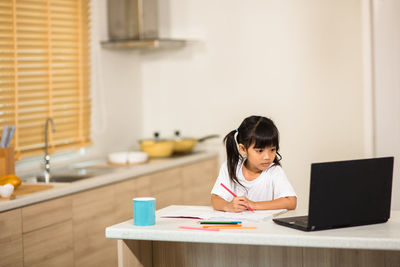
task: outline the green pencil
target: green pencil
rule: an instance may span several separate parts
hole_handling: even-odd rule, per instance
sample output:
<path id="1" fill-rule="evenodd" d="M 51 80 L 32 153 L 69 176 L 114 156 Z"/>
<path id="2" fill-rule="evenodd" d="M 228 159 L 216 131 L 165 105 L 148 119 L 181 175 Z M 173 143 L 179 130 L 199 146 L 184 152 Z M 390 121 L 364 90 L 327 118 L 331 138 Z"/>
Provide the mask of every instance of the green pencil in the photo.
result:
<path id="1" fill-rule="evenodd" d="M 243 222 L 239 221 L 199 221 L 201 225 L 202 224 L 240 224 Z"/>

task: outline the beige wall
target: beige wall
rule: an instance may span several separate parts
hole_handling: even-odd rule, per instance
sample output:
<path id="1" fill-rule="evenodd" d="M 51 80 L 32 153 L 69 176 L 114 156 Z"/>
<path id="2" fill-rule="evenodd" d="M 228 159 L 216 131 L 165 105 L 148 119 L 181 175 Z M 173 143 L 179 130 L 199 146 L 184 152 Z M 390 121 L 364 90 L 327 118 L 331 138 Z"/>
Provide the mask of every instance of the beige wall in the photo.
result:
<path id="1" fill-rule="evenodd" d="M 184 135 L 198 137 L 211 133 L 224 134 L 237 126 L 246 115 L 257 114 L 268 116 L 275 120 L 281 132 L 281 142 L 284 167 L 299 196 L 299 207 L 307 207 L 310 162 L 389 155 L 400 156 L 399 86 L 400 39 L 398 31 L 400 6 L 398 0 L 342 0 L 338 1 L 322 0 L 280 1 L 264 0 L 242 1 L 220 0 L 160 0 L 160 30 L 162 36 L 189 39 L 193 41 L 183 49 L 152 51 L 110 51 L 99 48 L 99 40 L 107 40 L 106 0 L 93 0 L 93 133 L 94 145 L 88 151 L 87 156 L 130 148 L 137 148 L 137 139 L 150 136 L 155 129 L 170 137 L 175 129 L 180 129 Z M 396 158 L 392 207 L 400 210 L 400 194 L 396 194 L 396 188 L 400 188 L 398 160 Z M 222 140 L 213 140 L 202 146 L 219 148 L 223 154 Z"/>
<path id="2" fill-rule="evenodd" d="M 175 129 L 180 129 L 183 135 L 198 137 L 212 133 L 223 135 L 238 126 L 245 116 L 256 114 L 267 116 L 274 120 L 281 132 L 281 153 L 283 157 L 283 166 L 298 195 L 300 208 L 307 207 L 311 162 L 358 158 L 370 155 L 371 146 L 368 117 L 369 104 L 364 100 L 369 98 L 364 92 L 361 0 L 312 0 L 290 1 L 264 0 L 241 1 L 223 0 L 160 0 L 160 32 L 163 37 L 185 38 L 192 40 L 185 48 L 150 51 L 117 51 L 101 49 L 98 41 L 107 39 L 106 0 L 93 0 L 93 57 L 92 81 L 93 87 L 93 145 L 86 154 L 92 155 L 125 149 L 137 148 L 137 139 L 151 136 L 153 131 L 158 130 L 164 137 L 170 137 Z M 220 139 L 207 142 L 206 146 L 223 150 Z"/>
<path id="3" fill-rule="evenodd" d="M 141 90 L 141 65 L 138 59 L 140 52 L 133 50 L 124 51 L 116 50 L 109 50 L 101 48 L 100 41 L 108 40 L 107 27 L 107 0 L 93 0 L 92 5 L 92 105 L 93 103 L 92 122 L 93 145 L 88 151 L 89 156 L 107 152 L 125 150 L 137 146 L 137 140 L 141 135 L 142 107 Z"/>
<path id="4" fill-rule="evenodd" d="M 397 26 L 400 25 L 400 1 L 396 0 L 387 0 L 383 1 L 375 0 L 373 2 L 373 35 L 374 59 L 375 65 L 374 69 L 375 107 L 376 125 L 375 129 L 376 143 L 376 154 L 379 156 L 395 156 L 395 161 L 392 203 L 392 208 L 400 210 L 400 194 L 398 193 L 400 186 L 400 168 L 399 164 L 400 152 L 400 33 Z"/>
<path id="5" fill-rule="evenodd" d="M 314 162 L 365 157 L 366 143 L 364 129 L 364 101 L 362 67 L 361 5 L 360 1 L 305 0 L 301 1 L 239 1 L 223 0 L 217 1 L 172 0 L 163 2 L 160 17 L 163 36 L 193 39 L 193 43 L 182 49 L 142 53 L 139 58 L 142 68 L 140 80 L 143 92 L 143 134 L 149 136 L 156 129 L 166 136 L 171 136 L 175 128 L 181 129 L 183 134 L 198 137 L 211 133 L 225 134 L 238 126 L 244 117 L 253 114 L 265 115 L 272 118 L 280 128 L 283 166 L 299 197 L 299 207 L 306 207 L 308 203 L 310 164 Z"/>

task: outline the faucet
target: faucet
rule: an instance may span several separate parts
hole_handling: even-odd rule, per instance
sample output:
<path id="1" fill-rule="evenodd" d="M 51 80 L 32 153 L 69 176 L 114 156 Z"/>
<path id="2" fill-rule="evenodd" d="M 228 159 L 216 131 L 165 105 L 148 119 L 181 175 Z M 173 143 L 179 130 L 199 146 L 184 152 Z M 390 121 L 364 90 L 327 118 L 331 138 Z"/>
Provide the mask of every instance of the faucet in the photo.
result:
<path id="1" fill-rule="evenodd" d="M 51 123 L 52 127 L 52 132 L 55 132 L 55 126 L 54 122 L 52 118 L 47 118 L 45 124 L 45 157 L 44 155 L 45 166 L 44 173 L 45 183 L 49 183 L 50 181 L 50 156 L 48 150 L 48 126 L 49 122 Z"/>

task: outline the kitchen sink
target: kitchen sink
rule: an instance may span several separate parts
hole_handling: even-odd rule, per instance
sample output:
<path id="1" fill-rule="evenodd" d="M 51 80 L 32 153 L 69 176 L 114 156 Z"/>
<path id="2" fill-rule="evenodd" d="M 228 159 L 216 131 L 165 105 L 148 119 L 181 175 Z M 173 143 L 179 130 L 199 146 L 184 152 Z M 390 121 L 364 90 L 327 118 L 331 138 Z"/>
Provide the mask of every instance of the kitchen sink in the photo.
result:
<path id="1" fill-rule="evenodd" d="M 61 174 L 50 175 L 50 182 L 52 183 L 56 182 L 63 183 L 69 183 L 83 180 L 89 178 L 94 177 L 90 175 L 81 175 L 65 174 L 61 175 Z M 36 182 L 45 182 L 45 177 L 43 176 L 36 176 Z"/>
<path id="2" fill-rule="evenodd" d="M 50 176 L 50 183 L 70 183 L 80 181 L 97 176 L 104 174 L 109 173 L 113 171 L 112 169 L 98 168 L 65 168 L 63 169 L 55 169 L 51 171 Z M 25 181 L 35 183 L 39 182 L 40 183 L 45 182 L 45 176 L 40 174 L 41 175 L 34 175 L 24 179 Z"/>

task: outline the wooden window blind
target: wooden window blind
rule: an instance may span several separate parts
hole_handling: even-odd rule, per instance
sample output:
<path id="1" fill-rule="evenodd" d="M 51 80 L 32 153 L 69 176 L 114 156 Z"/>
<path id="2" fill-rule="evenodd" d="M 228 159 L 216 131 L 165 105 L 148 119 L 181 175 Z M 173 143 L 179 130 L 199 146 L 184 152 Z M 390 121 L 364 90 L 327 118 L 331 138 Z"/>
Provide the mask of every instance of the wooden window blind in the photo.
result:
<path id="1" fill-rule="evenodd" d="M 0 0 L 0 127 L 2 128 L 7 124 L 17 126 L 11 145 L 15 148 L 16 158 L 43 153 L 44 143 L 44 126 L 47 118 L 52 118 L 55 124 L 55 130 L 53 134 L 49 128 L 49 152 L 66 149 L 86 147 L 90 142 L 90 74 L 89 56 L 90 46 L 89 26 L 90 27 L 89 0 Z"/>

